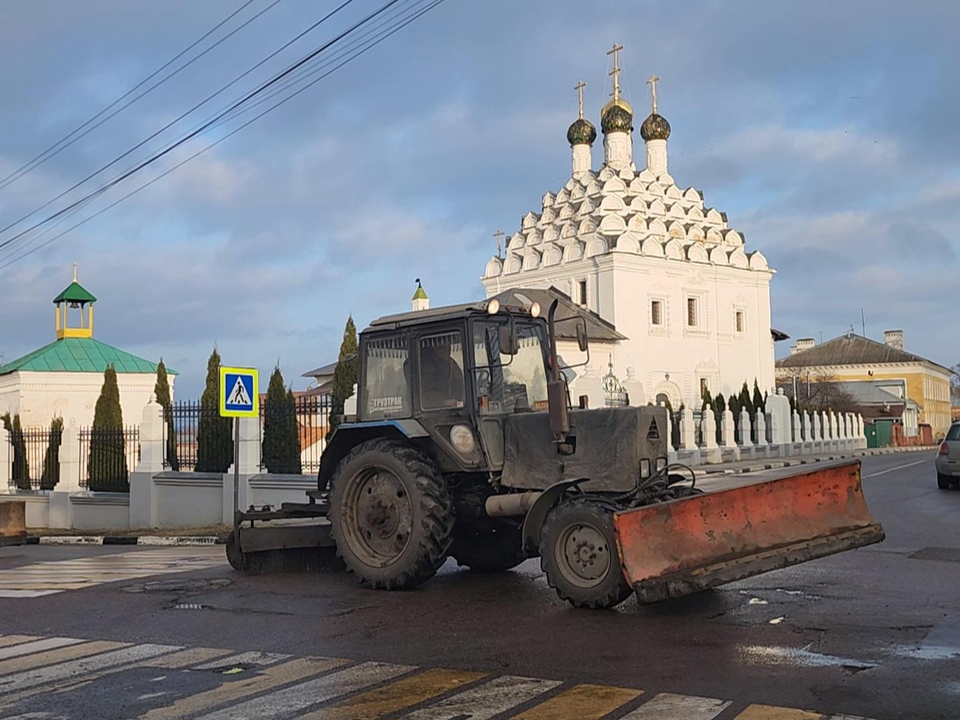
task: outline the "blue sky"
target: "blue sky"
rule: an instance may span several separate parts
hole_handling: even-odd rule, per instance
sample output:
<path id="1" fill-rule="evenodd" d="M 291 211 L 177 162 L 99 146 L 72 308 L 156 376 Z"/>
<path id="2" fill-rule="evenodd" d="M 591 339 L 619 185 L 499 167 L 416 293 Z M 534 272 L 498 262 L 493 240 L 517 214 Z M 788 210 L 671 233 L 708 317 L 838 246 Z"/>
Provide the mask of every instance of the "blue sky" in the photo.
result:
<path id="1" fill-rule="evenodd" d="M 270 368 L 279 361 L 288 381 L 303 388 L 302 372 L 334 358 L 348 312 L 362 325 L 377 315 L 407 308 L 418 276 L 437 305 L 482 296 L 479 278 L 499 226 L 512 231 L 547 189 L 557 190 L 570 175 L 565 130 L 576 114 L 575 81 L 587 81 L 586 112 L 595 123 L 607 88 L 608 47 L 623 43 L 625 91 L 641 115 L 648 105 L 644 78 L 658 73 L 660 110 L 671 121 L 670 170 L 680 186 L 697 186 L 779 273 L 773 281 L 773 323 L 794 337 L 842 334 L 866 312 L 867 335 L 880 338 L 883 328 L 904 328 L 907 348 L 948 366 L 960 360 L 952 296 L 958 275 L 960 48 L 960 5 L 953 3 L 831 2 L 783 3 L 448 0 L 434 11 L 274 112 L 121 205 L 0 272 L 0 353 L 9 361 L 53 339 L 52 297 L 69 282 L 72 261 L 80 263 L 81 280 L 98 298 L 96 337 L 181 370 L 179 397 L 198 396 L 207 355 L 215 342 L 226 362 Z M 116 98 L 238 7 L 241 1 L 131 3 L 120 0 L 6 2 L 0 12 L 0 177 L 4 177 Z M 35 208 L 165 124 L 334 8 L 333 2 L 285 0 L 173 79 L 0 193 L 0 228 Z M 381 3 L 358 1 L 190 120 L 197 122 L 253 82 L 293 61 Z M 213 134 L 142 178 L 147 180 L 218 136 Z M 255 0 L 230 27 L 269 5 Z M 76 216 L 77 221 L 121 195 L 121 190 Z"/>

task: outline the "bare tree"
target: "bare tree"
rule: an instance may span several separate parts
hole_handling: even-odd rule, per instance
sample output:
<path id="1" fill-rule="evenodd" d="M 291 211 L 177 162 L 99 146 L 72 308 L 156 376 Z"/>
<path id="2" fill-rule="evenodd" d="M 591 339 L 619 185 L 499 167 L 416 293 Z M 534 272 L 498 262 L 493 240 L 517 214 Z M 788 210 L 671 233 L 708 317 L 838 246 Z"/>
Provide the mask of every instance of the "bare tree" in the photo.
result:
<path id="1" fill-rule="evenodd" d="M 777 380 L 777 387 L 783 389 L 784 395 L 794 399 L 796 409 L 801 412 L 806 411 L 811 413 L 827 411 L 842 412 L 854 412 L 859 409 L 855 400 L 835 374 L 825 370 L 812 370 L 805 368 L 780 369 Z"/>

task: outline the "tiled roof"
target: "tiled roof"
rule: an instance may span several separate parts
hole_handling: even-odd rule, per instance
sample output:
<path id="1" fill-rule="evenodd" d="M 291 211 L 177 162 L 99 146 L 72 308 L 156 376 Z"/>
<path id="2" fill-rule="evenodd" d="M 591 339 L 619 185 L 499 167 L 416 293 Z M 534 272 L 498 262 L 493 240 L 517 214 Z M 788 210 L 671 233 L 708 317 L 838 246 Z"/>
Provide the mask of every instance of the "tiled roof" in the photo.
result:
<path id="1" fill-rule="evenodd" d="M 862 336 L 849 333 L 819 345 L 797 352 L 779 360 L 776 364 L 778 368 L 798 368 L 816 366 L 928 363 L 949 372 L 947 368 L 920 356 Z"/>
<path id="2" fill-rule="evenodd" d="M 0 376 L 16 371 L 35 372 L 104 372 L 108 366 L 113 366 L 118 373 L 155 373 L 157 368 L 156 364 L 91 338 L 65 338 L 56 341 L 29 354 L 0 367 Z M 168 374 L 177 375 L 177 371 L 167 368 Z"/>
<path id="3" fill-rule="evenodd" d="M 96 298 L 91 293 L 81 286 L 78 282 L 74 281 L 53 300 L 54 305 L 63 301 L 85 303 L 96 302 Z"/>

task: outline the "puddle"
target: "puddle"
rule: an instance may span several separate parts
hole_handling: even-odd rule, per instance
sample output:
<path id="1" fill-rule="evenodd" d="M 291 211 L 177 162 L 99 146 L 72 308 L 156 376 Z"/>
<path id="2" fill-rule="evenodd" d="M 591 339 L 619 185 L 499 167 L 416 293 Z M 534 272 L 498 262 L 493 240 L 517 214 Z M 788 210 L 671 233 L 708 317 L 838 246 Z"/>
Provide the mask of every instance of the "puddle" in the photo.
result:
<path id="1" fill-rule="evenodd" d="M 183 579 L 152 581 L 125 586 L 120 589 L 124 592 L 136 594 L 158 592 L 164 593 L 197 592 L 215 590 L 231 585 L 231 580 L 224 578 L 218 579 Z"/>
<path id="2" fill-rule="evenodd" d="M 848 658 L 818 653 L 805 648 L 794 648 L 775 646 L 747 646 L 740 649 L 740 653 L 747 662 L 764 665 L 787 665 L 797 667 L 839 667 L 855 673 L 873 668 L 875 664 Z"/>
<path id="3" fill-rule="evenodd" d="M 919 646 L 898 646 L 893 653 L 899 656 L 923 660 L 952 660 L 960 657 L 960 616 L 950 618 L 936 625 L 926 636 Z"/>

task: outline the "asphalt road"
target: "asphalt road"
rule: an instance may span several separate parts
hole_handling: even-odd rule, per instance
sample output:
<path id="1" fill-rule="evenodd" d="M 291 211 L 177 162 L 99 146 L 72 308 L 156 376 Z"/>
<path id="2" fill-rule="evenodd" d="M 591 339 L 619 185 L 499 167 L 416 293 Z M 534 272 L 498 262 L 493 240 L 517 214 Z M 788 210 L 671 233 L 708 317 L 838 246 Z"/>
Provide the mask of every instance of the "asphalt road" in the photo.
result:
<path id="1" fill-rule="evenodd" d="M 0 553 L 0 588 L 13 588 L 21 575 L 42 583 L 51 573 L 75 575 L 77 589 L 31 598 L 0 597 L 0 633 L 32 636 L 55 645 L 54 637 L 131 644 L 145 654 L 156 643 L 184 648 L 280 653 L 271 663 L 310 655 L 414 666 L 439 683 L 433 695 L 424 695 L 423 681 L 407 680 L 422 690 L 409 696 L 420 703 L 480 677 L 519 676 L 553 682 L 542 697 L 568 709 L 566 716 L 535 708 L 525 718 L 598 717 L 610 707 L 612 717 L 800 720 L 833 714 L 884 720 L 895 718 L 954 719 L 960 716 L 960 489 L 937 490 L 932 452 L 867 457 L 863 462 L 864 491 L 872 511 L 888 532 L 885 543 L 772 573 L 670 603 L 640 607 L 632 600 L 614 612 L 571 610 L 545 585 L 536 560 L 498 576 L 475 575 L 448 563 L 434 580 L 412 592 L 386 593 L 360 589 L 351 576 L 335 572 L 244 577 L 218 561 L 221 548 L 152 549 L 33 546 Z M 22 683 L 35 682 L 22 671 L 23 658 L 6 661 L 0 636 L 0 717 L 97 718 L 160 717 L 196 717 L 190 697 L 236 699 L 260 685 L 216 687 L 234 678 L 179 670 L 176 690 L 145 691 L 164 685 L 150 659 L 92 681 L 53 675 L 36 686 L 45 692 L 11 691 L 3 673 L 21 669 Z M 648 697 L 668 693 L 729 701 L 709 711 L 639 711 Z M 393 703 L 337 717 L 402 717 L 395 691 Z M 263 680 L 271 675 L 267 663 L 235 662 L 238 677 Z M 86 645 L 47 649 L 48 662 L 64 662 L 57 654 Z M 463 713 L 433 714 L 424 709 L 418 717 L 471 717 Z M 578 691 L 593 713 L 575 710 Z M 272 695 L 248 716 L 262 718 Z M 796 470 L 792 468 L 755 475 L 772 478 Z M 520 699 L 520 712 L 540 701 Z M 159 710 L 176 699 L 180 711 Z M 805 714 L 783 708 L 809 708 L 817 713 Z M 223 717 L 247 717 L 238 710 Z"/>

